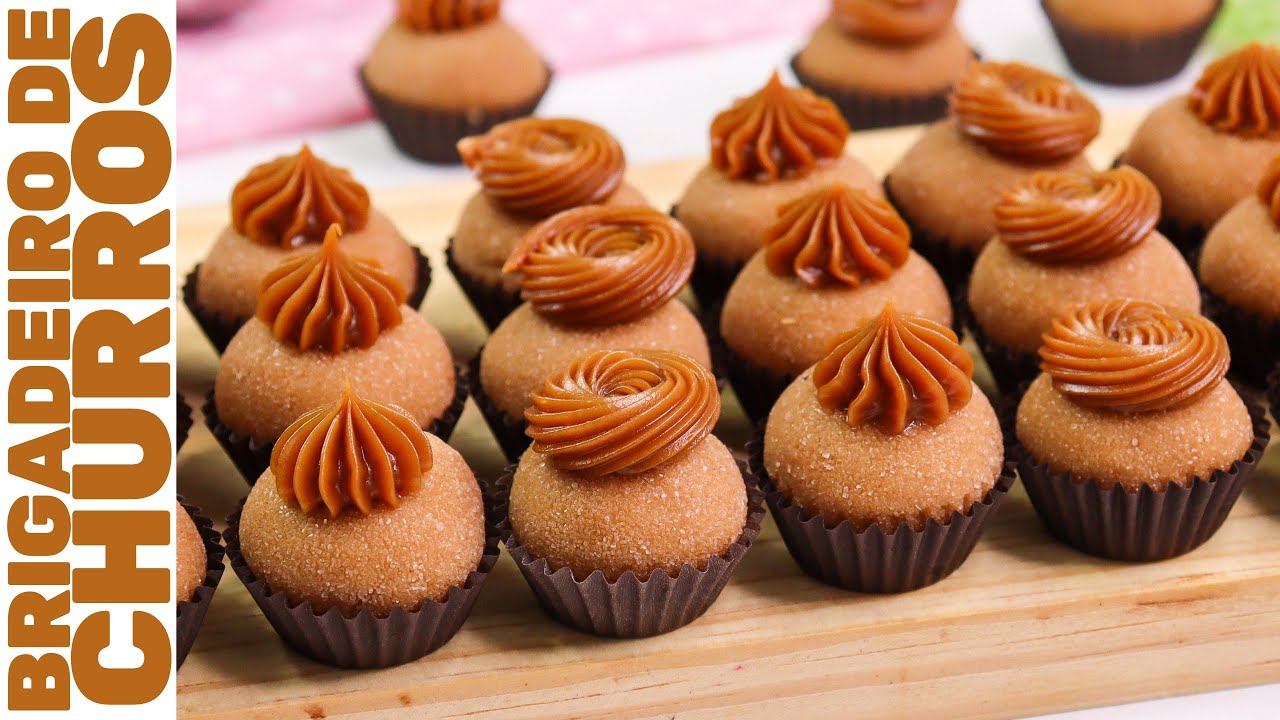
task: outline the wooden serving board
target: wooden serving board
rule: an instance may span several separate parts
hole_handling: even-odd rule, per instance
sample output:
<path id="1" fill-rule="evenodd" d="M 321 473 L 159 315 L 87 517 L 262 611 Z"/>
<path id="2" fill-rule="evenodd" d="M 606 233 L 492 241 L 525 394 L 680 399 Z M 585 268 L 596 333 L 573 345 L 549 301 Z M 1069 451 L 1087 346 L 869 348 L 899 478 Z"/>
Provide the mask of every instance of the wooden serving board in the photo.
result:
<path id="1" fill-rule="evenodd" d="M 1276 447 L 1218 535 L 1198 550 L 1177 560 L 1130 566 L 1091 558 L 1053 541 L 1037 520 L 1020 486 L 1010 495 L 965 566 L 940 584 L 902 596 L 862 596 L 827 587 L 803 574 L 789 556 L 770 520 L 719 600 L 702 619 L 670 635 L 635 641 L 605 640 L 567 630 L 542 613 L 510 559 L 504 555 L 462 631 L 444 648 L 414 664 L 380 671 L 342 671 L 311 662 L 285 648 L 230 570 L 225 574 L 193 651 L 177 677 L 180 718 L 289 720 L 295 718 L 619 718 L 824 717 L 828 716 L 985 718 L 1008 717 L 1280 680 L 1280 452 Z M 424 311 L 444 332 L 458 358 L 469 358 L 484 339 L 484 330 L 445 269 L 440 252 L 472 183 L 460 182 L 374 192 L 375 203 L 429 253 L 436 272 Z M 179 459 L 179 490 L 215 518 L 224 518 L 247 487 L 199 421 Z M 187 313 L 179 311 L 179 388 L 198 408 L 215 375 L 217 358 Z M 179 273 L 184 276 L 227 220 L 225 206 L 179 212 Z M 494 476 L 504 463 L 477 410 L 469 407 L 452 441 L 480 476 Z M 675 199 L 699 160 L 635 168 L 629 176 L 661 208 Z M 849 150 L 883 173 L 913 140 L 913 129 L 856 133 Z M 1108 118 L 1090 153 L 1097 165 L 1106 167 L 1125 143 L 1140 116 L 1129 114 Z M 719 432 L 731 445 L 741 446 L 749 429 L 734 400 L 728 399 Z"/>

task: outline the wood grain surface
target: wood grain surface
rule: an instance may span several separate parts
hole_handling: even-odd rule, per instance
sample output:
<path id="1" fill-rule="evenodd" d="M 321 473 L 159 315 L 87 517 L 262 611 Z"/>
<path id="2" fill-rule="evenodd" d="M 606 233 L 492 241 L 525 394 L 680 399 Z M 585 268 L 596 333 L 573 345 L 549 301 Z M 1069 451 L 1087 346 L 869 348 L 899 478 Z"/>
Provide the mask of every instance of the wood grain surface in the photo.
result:
<path id="1" fill-rule="evenodd" d="M 1129 565 L 1090 558 L 1054 542 L 1041 527 L 1020 487 L 1010 495 L 965 566 L 943 582 L 915 593 L 885 597 L 850 594 L 805 577 L 791 559 L 770 520 L 719 600 L 701 620 L 669 635 L 638 641 L 604 640 L 565 629 L 542 613 L 510 559 L 504 555 L 462 631 L 437 653 L 407 666 L 370 672 L 336 670 L 307 660 L 284 647 L 231 571 L 226 572 L 194 649 L 177 677 L 180 718 L 289 720 L 295 718 L 556 718 L 893 717 L 1000 718 L 1280 680 L 1280 453 L 1275 448 L 1218 535 L 1186 557 L 1149 565 Z M 445 269 L 440 251 L 473 184 L 463 181 L 372 192 L 376 203 L 431 257 L 435 272 L 424 312 L 441 328 L 458 358 L 469 358 L 484 339 L 484 330 Z M 248 489 L 198 419 L 178 463 L 178 490 L 220 522 Z M 217 358 L 185 310 L 178 311 L 179 388 L 198 409 L 215 375 Z M 179 282 L 227 221 L 225 206 L 179 212 Z M 501 470 L 501 455 L 475 408 L 469 406 L 452 441 L 481 476 Z M 674 200 L 701 160 L 633 168 L 629 177 L 661 208 Z M 913 140 L 914 129 L 855 133 L 848 149 L 883 173 Z M 1125 144 L 1140 115 L 1110 116 L 1089 153 L 1098 166 L 1107 166 Z M 747 424 L 729 394 L 718 434 L 739 447 L 747 438 Z"/>

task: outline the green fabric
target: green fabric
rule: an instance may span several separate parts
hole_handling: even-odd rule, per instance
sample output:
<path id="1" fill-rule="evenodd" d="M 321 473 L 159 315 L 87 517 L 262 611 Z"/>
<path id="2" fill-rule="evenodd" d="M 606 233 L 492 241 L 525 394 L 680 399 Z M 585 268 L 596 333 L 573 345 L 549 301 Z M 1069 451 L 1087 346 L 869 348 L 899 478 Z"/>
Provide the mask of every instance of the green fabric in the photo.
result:
<path id="1" fill-rule="evenodd" d="M 1209 35 L 1209 43 L 1216 52 L 1220 53 L 1229 51 L 1254 40 L 1280 42 L 1280 3 L 1275 0 L 1225 0 L 1224 6 Z"/>

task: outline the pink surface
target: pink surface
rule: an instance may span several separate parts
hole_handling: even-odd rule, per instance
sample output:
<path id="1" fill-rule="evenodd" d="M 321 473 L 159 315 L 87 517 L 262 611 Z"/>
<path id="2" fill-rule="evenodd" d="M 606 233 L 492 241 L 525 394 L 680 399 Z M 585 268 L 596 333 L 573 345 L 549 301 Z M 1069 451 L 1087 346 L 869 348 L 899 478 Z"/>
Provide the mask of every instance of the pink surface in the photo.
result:
<path id="1" fill-rule="evenodd" d="M 180 31 L 178 43 L 178 151 L 186 154 L 260 137 L 346 123 L 369 117 L 370 112 L 355 76 L 357 66 L 393 13 L 393 0 L 258 0 L 247 9 L 219 25 Z M 828 5 L 825 0 L 505 0 L 503 15 L 526 31 L 560 73 L 649 54 L 800 31 L 815 24 Z"/>

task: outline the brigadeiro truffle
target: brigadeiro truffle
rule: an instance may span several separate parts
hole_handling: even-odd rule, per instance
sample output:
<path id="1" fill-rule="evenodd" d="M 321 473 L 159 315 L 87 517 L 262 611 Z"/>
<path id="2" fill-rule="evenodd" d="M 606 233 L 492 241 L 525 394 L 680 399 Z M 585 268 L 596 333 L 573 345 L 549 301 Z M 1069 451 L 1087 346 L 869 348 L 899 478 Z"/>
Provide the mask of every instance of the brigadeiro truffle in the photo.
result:
<path id="1" fill-rule="evenodd" d="M 624 181 L 625 156 L 617 140 L 599 126 L 581 120 L 530 118 L 499 125 L 485 135 L 467 138 L 459 144 L 463 159 L 482 186 L 465 204 L 446 252 L 449 268 L 490 331 L 520 304 L 518 279 L 504 275 L 502 268 L 522 237 L 538 223 L 559 212 L 584 205 L 648 206 L 643 194 Z"/>
<path id="2" fill-rule="evenodd" d="M 830 14 L 814 31 L 804 48 L 792 59 L 792 68 L 801 83 L 834 100 L 851 126 L 860 129 L 929 122 L 946 115 L 946 93 L 975 56 L 952 20 L 958 0 L 832 0 Z"/>
<path id="3" fill-rule="evenodd" d="M 423 427 L 447 439 L 460 414 L 466 395 L 466 384 L 456 371 L 448 348 L 439 331 L 405 303 L 405 293 L 398 280 L 382 270 L 376 261 L 349 255 L 334 225 L 320 247 L 308 253 L 289 257 L 265 277 L 259 289 L 257 315 L 238 331 L 225 351 L 205 413 L 206 423 L 250 484 L 265 470 L 273 442 L 303 411 L 337 399 L 346 377 L 357 383 L 369 399 L 401 407 Z"/>
<path id="4" fill-rule="evenodd" d="M 1206 541 L 1223 522 L 1268 445 L 1269 424 L 1262 408 L 1240 396 L 1224 379 L 1230 360 L 1226 340 L 1212 323 L 1199 314 L 1144 301 L 1113 299 L 1076 308 L 1055 320 L 1040 351 L 1044 372 L 1030 386 L 1017 409 L 1016 434 L 1020 445 L 1019 474 L 1037 511 L 1053 535 L 1083 552 L 1132 562 L 1158 560 L 1188 552 Z"/>
<path id="5" fill-rule="evenodd" d="M 235 187 L 231 196 L 231 224 L 219 235 L 203 262 L 187 277 L 183 300 L 217 351 L 221 353 L 237 330 L 254 315 L 258 287 L 263 278 L 287 258 L 313 251 L 333 223 L 342 226 L 344 250 L 374 260 L 408 292 L 412 307 L 420 306 L 430 280 L 430 269 L 424 256 L 407 243 L 388 218 L 371 206 L 368 192 L 346 170 L 326 163 L 305 146 L 295 155 L 283 156 L 253 168 Z"/>
<path id="6" fill-rule="evenodd" d="M 686 284 L 694 261 L 693 244 L 682 224 L 663 213 L 644 207 L 588 206 L 558 213 L 529 232 L 503 269 L 518 276 L 525 302 L 496 328 L 472 366 L 476 401 L 509 460 L 516 461 L 528 444 L 522 417 L 534 391 L 584 353 L 606 349 L 665 349 L 684 353 L 710 369 L 710 350 L 699 319 L 675 297 Z"/>
<path id="7" fill-rule="evenodd" d="M 829 584 L 863 592 L 902 592 L 934 583 L 954 571 L 968 557 L 985 524 L 1015 480 L 1011 467 L 1005 464 L 1002 431 L 995 411 L 972 379 L 973 363 L 949 327 L 924 318 L 900 314 L 888 304 L 878 316 L 833 340 L 831 352 L 790 384 L 770 413 L 761 439 L 750 446 L 752 469 L 767 491 L 766 499 L 790 552 L 806 572 Z"/>
<path id="8" fill-rule="evenodd" d="M 1116 85 L 1137 85 L 1157 82 L 1173 77 L 1186 66 L 1222 4 L 1221 0 L 1163 0 L 1157 3 L 1137 1 L 1117 2 L 1113 0 L 1041 0 L 1041 4 L 1069 63 L 1076 72 L 1089 79 Z"/>
<path id="9" fill-rule="evenodd" d="M 533 444 L 497 486 L 506 499 L 503 541 L 544 608 L 562 622 L 583 631 L 605 636 L 640 637 L 671 631 L 697 619 L 714 602 L 758 532 L 764 511 L 759 494 L 728 450 L 711 432 L 721 412 L 716 380 L 700 361 L 679 353 L 647 350 L 612 350 L 585 354 L 549 378 L 534 395 L 526 415 Z"/>
<path id="10" fill-rule="evenodd" d="M 334 401 L 306 412 L 284 431 L 272 454 L 270 467 L 229 522 L 227 546 L 232 566 L 273 627 L 290 646 L 315 660 L 342 667 L 383 667 L 415 660 L 447 642 L 463 623 L 497 557 L 496 536 L 487 533 L 481 489 L 461 456 L 442 440 L 421 430 L 418 420 L 397 407 L 371 401 L 347 383 Z"/>
<path id="11" fill-rule="evenodd" d="M 890 300 L 905 313 L 923 316 L 942 324 L 952 324 L 952 311 L 945 286 L 929 263 L 910 249 L 911 237 L 906 225 L 888 203 L 866 191 L 836 182 L 778 207 L 776 222 L 763 235 L 764 246 L 737 276 L 726 297 L 719 325 L 730 378 L 749 418 L 762 420 L 792 379 L 826 355 L 830 339 L 878 313 Z"/>
<path id="12" fill-rule="evenodd" d="M 500 16 L 501 0 L 398 0 L 397 17 L 377 39 L 360 72 L 366 95 L 400 151 L 427 162 L 458 163 L 457 141 L 464 137 L 481 133 L 498 123 L 531 114 L 550 85 L 551 71 L 524 35 Z"/>
<path id="13" fill-rule="evenodd" d="M 206 615 L 210 603 L 222 576 L 224 551 L 220 541 L 220 534 L 213 529 L 211 520 L 198 514 L 197 508 L 185 506 L 180 499 L 175 506 L 175 540 L 176 552 L 175 575 L 176 631 L 175 653 L 176 667 L 181 667 L 192 646 Z"/>
<path id="14" fill-rule="evenodd" d="M 1161 231 L 1190 256 L 1198 249 L 1206 231 L 1242 199 L 1254 193 L 1270 160 L 1280 153 L 1280 51 L 1275 46 L 1252 43 L 1209 64 L 1189 94 L 1176 96 L 1154 109 L 1138 128 L 1120 160 L 1142 171 L 1156 186 L 1162 195 L 1164 216 Z"/>
<path id="15" fill-rule="evenodd" d="M 928 126 L 885 179 L 886 193 L 913 230 L 914 248 L 934 265 L 952 289 L 962 286 L 979 252 L 996 234 L 994 210 L 1005 190 L 1036 171 L 1087 171 L 1091 169 L 1082 152 L 1099 131 L 1101 116 L 1094 104 L 1072 82 L 1048 72 L 1018 63 L 971 63 L 950 94 L 950 117 Z"/>
<path id="16" fill-rule="evenodd" d="M 1128 167 L 1096 173 L 1038 173 L 1005 191 L 995 211 L 997 235 L 979 254 L 967 291 L 971 328 L 1002 392 L 1016 394 L 1039 375 L 1038 351 L 1042 336 L 1063 311 L 1086 302 L 1121 297 L 1148 300 L 1198 313 L 1201 297 L 1192 272 L 1177 249 L 1155 229 L 1160 216 L 1160 197 L 1154 186 L 1140 172 Z"/>
<path id="17" fill-rule="evenodd" d="M 1271 162 L 1255 194 L 1246 197 L 1216 223 L 1206 238 L 1199 260 L 1199 276 L 1208 296 L 1206 308 L 1225 334 L 1231 347 L 1232 367 L 1235 374 L 1252 385 L 1262 387 L 1267 375 L 1280 359 L 1280 155 Z"/>
<path id="18" fill-rule="evenodd" d="M 875 177 L 864 164 L 843 152 L 850 129 L 833 103 L 807 89 L 784 86 L 776 71 L 762 89 L 715 116 L 710 129 L 710 162 L 696 174 L 672 211 L 691 232 L 698 252 L 692 287 L 705 312 L 721 300 L 737 274 L 759 248 L 761 235 L 775 220 L 774 210 L 783 203 L 837 181 L 881 195 Z"/>

